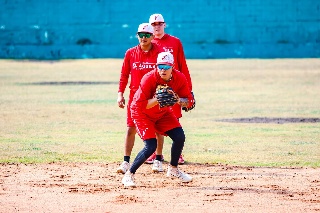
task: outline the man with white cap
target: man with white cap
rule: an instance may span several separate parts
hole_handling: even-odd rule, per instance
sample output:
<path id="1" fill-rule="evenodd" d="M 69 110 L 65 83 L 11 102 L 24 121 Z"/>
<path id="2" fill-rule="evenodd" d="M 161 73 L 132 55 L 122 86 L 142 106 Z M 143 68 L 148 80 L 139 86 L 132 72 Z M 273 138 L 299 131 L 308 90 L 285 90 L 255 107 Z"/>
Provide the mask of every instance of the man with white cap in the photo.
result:
<path id="1" fill-rule="evenodd" d="M 184 132 L 179 121 L 174 114 L 171 107 L 166 107 L 160 108 L 155 93 L 158 85 L 167 85 L 172 88 L 172 93 L 175 93 L 179 98 L 177 102 L 180 106 L 190 107 L 193 103 L 194 100 L 190 88 L 186 86 L 188 84 L 185 75 L 173 68 L 174 60 L 173 55 L 168 52 L 160 52 L 157 58 L 157 68 L 144 75 L 141 81 L 139 88 L 135 94 L 131 106 L 131 115 L 133 119 L 140 137 L 144 143 L 144 147 L 137 155 L 129 170 L 125 174 L 122 180 L 122 184 L 126 187 L 135 187 L 134 175 L 138 169 L 156 149 L 157 145 L 156 133 L 160 133 L 162 135 L 168 136 L 172 139 L 171 158 L 167 172 L 167 177 L 176 178 L 180 179 L 183 182 L 188 182 L 192 181 L 192 177 L 178 169 L 178 161 L 184 145 L 185 137 Z"/>
<path id="2" fill-rule="evenodd" d="M 174 64 L 174 68 L 180 71 L 186 76 L 190 90 L 192 91 L 192 83 L 188 67 L 186 61 L 182 44 L 179 38 L 165 33 L 166 22 L 161 14 L 152 14 L 149 19 L 149 24 L 153 25 L 154 33 L 154 38 L 152 42 L 157 44 L 160 47 L 161 51 L 169 52 L 173 54 L 175 62 Z M 147 159 L 146 163 L 154 163 L 155 161 L 154 169 L 156 169 L 156 166 L 161 164 L 163 157 L 162 153 L 163 145 L 162 141 L 158 141 L 158 146 L 156 152 L 151 155 L 149 159 Z M 180 106 L 176 104 L 172 107 L 176 116 L 178 119 L 182 117 L 182 111 Z M 184 164 L 184 160 L 182 154 L 179 159 L 179 164 Z"/>
<path id="3" fill-rule="evenodd" d="M 124 92 L 128 83 L 128 80 L 131 74 L 130 84 L 129 88 L 130 88 L 129 98 L 127 106 L 127 128 L 125 137 L 124 156 L 123 162 L 121 164 L 117 169 L 117 173 L 125 173 L 129 169 L 130 165 L 130 158 L 131 154 L 134 144 L 135 140 L 136 128 L 134 123 L 131 117 L 130 107 L 133 97 L 139 86 L 141 80 L 144 75 L 148 72 L 152 70 L 156 67 L 157 57 L 160 51 L 156 44 L 151 43 L 153 37 L 153 27 L 148 23 L 143 23 L 139 25 L 137 32 L 137 36 L 139 44 L 131 48 L 126 51 L 121 71 L 119 83 L 117 103 L 120 108 L 125 108 L 125 103 Z M 164 136 L 159 135 L 158 141 L 164 140 Z"/>

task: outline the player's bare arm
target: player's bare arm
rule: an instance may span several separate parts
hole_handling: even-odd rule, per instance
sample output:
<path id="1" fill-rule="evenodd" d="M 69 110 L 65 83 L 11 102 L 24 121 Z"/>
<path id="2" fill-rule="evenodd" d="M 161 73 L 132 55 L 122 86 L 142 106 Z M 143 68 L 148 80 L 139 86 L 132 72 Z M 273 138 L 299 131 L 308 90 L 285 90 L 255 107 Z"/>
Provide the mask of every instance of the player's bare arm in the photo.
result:
<path id="1" fill-rule="evenodd" d="M 151 99 L 149 99 L 147 104 L 146 109 L 149 109 L 153 107 L 158 104 L 157 98 L 155 97 Z"/>

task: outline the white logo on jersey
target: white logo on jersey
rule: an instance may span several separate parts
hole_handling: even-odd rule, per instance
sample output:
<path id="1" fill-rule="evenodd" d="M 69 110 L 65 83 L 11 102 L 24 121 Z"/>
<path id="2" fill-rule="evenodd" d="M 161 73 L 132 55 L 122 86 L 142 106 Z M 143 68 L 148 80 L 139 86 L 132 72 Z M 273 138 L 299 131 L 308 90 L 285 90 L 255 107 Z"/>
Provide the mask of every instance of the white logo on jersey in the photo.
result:
<path id="1" fill-rule="evenodd" d="M 165 52 L 169 52 L 173 54 L 173 48 L 171 47 L 163 47 L 163 49 Z"/>
<path id="2" fill-rule="evenodd" d="M 139 63 L 141 62 L 134 62 L 133 65 L 133 69 L 141 70 L 144 69 L 148 69 L 152 70 L 150 69 L 154 69 L 156 68 L 156 64 L 155 63 L 145 62 Z"/>

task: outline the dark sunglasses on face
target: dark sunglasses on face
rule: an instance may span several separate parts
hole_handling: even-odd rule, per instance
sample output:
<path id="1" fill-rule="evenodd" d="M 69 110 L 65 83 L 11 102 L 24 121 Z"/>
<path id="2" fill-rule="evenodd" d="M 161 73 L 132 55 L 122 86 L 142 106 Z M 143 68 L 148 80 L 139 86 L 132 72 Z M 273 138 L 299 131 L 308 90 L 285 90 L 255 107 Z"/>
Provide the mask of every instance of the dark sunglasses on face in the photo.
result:
<path id="1" fill-rule="evenodd" d="M 163 64 L 158 64 L 160 65 L 157 65 L 159 70 L 163 70 L 161 69 L 167 70 L 171 68 L 172 68 L 172 66 Z"/>
<path id="2" fill-rule="evenodd" d="M 153 35 L 149 33 L 138 33 L 138 36 L 141 38 L 146 37 L 144 38 L 149 38 Z"/>
<path id="3" fill-rule="evenodd" d="M 155 26 L 159 26 L 157 25 L 161 26 L 165 23 L 163 22 L 155 22 L 150 25 Z"/>

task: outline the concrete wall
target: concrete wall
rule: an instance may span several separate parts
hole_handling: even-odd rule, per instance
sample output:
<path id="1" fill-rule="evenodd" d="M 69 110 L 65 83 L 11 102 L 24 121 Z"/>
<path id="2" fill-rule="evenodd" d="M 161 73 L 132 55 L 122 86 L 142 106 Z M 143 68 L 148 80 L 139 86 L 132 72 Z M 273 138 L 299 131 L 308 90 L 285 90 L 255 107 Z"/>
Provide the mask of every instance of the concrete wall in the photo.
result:
<path id="1" fill-rule="evenodd" d="M 167 23 L 166 32 L 179 37 L 183 43 L 187 58 L 285 58 L 320 57 L 320 0 L 314 0 L 188 0 L 162 1 L 92 0 L 0 0 L 0 58 L 29 59 L 97 58 L 123 58 L 125 50 L 137 44 L 137 39 L 135 35 L 138 25 L 143 22 L 148 22 L 149 16 L 154 13 L 162 13 Z"/>

